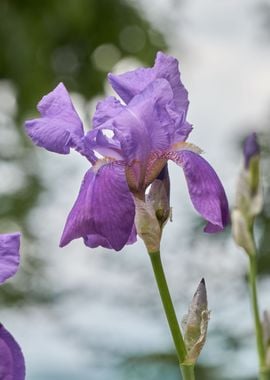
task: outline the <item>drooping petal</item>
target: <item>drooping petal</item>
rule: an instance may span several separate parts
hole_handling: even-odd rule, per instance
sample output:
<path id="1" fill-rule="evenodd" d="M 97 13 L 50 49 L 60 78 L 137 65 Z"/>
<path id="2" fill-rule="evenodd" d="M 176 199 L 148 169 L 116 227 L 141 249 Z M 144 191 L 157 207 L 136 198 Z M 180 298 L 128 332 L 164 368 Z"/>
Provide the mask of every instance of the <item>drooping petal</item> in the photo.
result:
<path id="1" fill-rule="evenodd" d="M 19 247 L 20 249 L 20 233 L 14 233 L 12 234 L 4 234 L 0 235 L 0 284 L 1 284 L 11 277 L 17 272 L 20 260 Z"/>
<path id="2" fill-rule="evenodd" d="M 44 148 L 50 151 L 62 154 L 67 154 L 70 152 L 70 148 L 80 148 L 81 140 L 84 133 L 82 123 L 76 111 L 75 110 L 69 95 L 64 85 L 61 83 L 51 92 L 42 98 L 37 107 L 42 117 L 36 119 L 30 120 L 25 123 L 26 130 L 29 136 L 35 144 Z"/>
<path id="3" fill-rule="evenodd" d="M 124 166 L 116 162 L 112 163 L 106 163 L 99 167 L 94 167 L 87 172 L 81 187 L 79 195 L 68 217 L 61 240 L 60 245 L 62 248 L 72 240 L 80 237 L 84 238 L 87 245 L 94 246 L 100 245 L 106 247 L 110 247 L 116 250 L 122 249 L 129 239 L 134 224 L 135 208 L 134 203 L 126 182 L 125 175 Z M 98 161 L 97 165 L 101 164 Z"/>
<path id="4" fill-rule="evenodd" d="M 188 94 L 180 79 L 180 74 L 177 59 L 158 51 L 153 68 L 140 68 L 123 74 L 117 75 L 109 74 L 108 79 L 114 89 L 125 102 L 129 103 L 133 97 L 141 92 L 153 81 L 158 78 L 166 79 L 170 84 L 174 94 L 175 103 L 178 108 L 179 109 L 187 111 L 188 105 Z"/>
<path id="5" fill-rule="evenodd" d="M 7 380 L 25 380 L 25 367 L 24 358 L 21 350 L 18 344 L 9 332 L 4 328 L 2 324 L 0 324 L 0 379 Z"/>
<path id="6" fill-rule="evenodd" d="M 102 236 L 97 234 L 90 234 L 92 235 L 87 235 L 84 239 L 84 241 L 85 245 L 91 248 L 95 248 L 99 246 L 101 246 L 105 248 L 112 249 L 112 247 L 108 240 Z"/>
<path id="7" fill-rule="evenodd" d="M 183 168 L 191 200 L 195 208 L 208 222 L 204 230 L 206 232 L 211 233 L 221 231 L 229 222 L 229 214 L 227 198 L 223 187 L 216 173 L 209 163 L 199 155 L 189 150 L 184 150 L 175 152 L 169 157 L 172 159 Z"/>
<path id="8" fill-rule="evenodd" d="M 113 248 L 107 239 L 100 235 L 99 235 L 95 234 L 97 235 L 88 235 L 84 240 L 85 245 L 91 248 L 95 248 L 99 246 L 101 246 L 105 248 L 111 249 Z M 137 237 L 136 228 L 134 224 L 132 229 L 131 232 L 131 233 L 126 243 L 126 245 L 130 245 L 135 243 L 137 241 Z"/>

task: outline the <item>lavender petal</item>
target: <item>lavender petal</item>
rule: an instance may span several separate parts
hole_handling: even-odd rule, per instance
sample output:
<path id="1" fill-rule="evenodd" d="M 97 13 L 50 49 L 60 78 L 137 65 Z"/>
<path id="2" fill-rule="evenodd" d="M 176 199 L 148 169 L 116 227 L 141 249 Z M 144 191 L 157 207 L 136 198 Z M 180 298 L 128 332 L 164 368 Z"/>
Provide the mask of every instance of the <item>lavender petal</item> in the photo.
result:
<path id="1" fill-rule="evenodd" d="M 204 230 L 205 232 L 212 233 L 220 231 L 229 223 L 229 211 L 227 198 L 223 187 L 216 173 L 209 163 L 199 155 L 191 151 L 183 150 L 182 151 L 174 152 L 173 159 L 175 162 L 183 168 L 191 200 L 195 208 L 208 222 Z"/>
<path id="2" fill-rule="evenodd" d="M 61 240 L 60 245 L 62 247 L 68 244 L 71 240 L 82 237 L 85 240 L 86 244 L 94 247 L 99 245 L 117 250 L 122 249 L 129 239 L 134 224 L 135 208 L 132 197 L 130 193 L 126 182 L 125 175 L 124 166 L 117 163 L 105 164 L 98 168 L 93 168 L 88 171 L 85 176 L 81 187 L 79 195 L 68 217 Z"/>
<path id="3" fill-rule="evenodd" d="M 4 328 L 2 324 L 0 324 L 0 379 L 15 380 L 25 380 L 25 367 L 24 358 L 21 350 L 18 344 L 9 332 Z"/>
<path id="4" fill-rule="evenodd" d="M 61 83 L 51 92 L 42 98 L 37 107 L 42 117 L 26 121 L 25 125 L 27 133 L 34 143 L 50 151 L 62 154 L 68 154 L 71 147 L 80 150 L 81 139 L 82 139 L 84 133 L 82 123 L 76 111 L 75 110 L 69 95 L 64 85 Z"/>
<path id="5" fill-rule="evenodd" d="M 15 275 L 18 269 L 20 260 L 19 250 L 20 246 L 20 233 L 15 233 L 11 234 L 4 234 L 0 235 L 0 284 L 1 284 L 14 275 Z"/>

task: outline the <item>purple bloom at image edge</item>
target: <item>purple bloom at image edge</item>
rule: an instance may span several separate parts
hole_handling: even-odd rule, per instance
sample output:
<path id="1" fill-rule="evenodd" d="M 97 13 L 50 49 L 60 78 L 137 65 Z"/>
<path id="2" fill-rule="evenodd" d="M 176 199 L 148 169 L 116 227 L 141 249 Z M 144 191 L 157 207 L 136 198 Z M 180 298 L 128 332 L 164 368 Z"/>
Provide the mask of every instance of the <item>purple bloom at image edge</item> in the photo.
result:
<path id="1" fill-rule="evenodd" d="M 93 119 L 93 129 L 84 135 L 81 121 L 62 82 L 50 93 L 42 98 L 38 106 L 41 117 L 26 122 L 26 131 L 35 144 L 55 153 L 66 154 L 73 148 L 87 158 L 92 166 L 86 173 L 77 199 L 68 217 L 59 246 L 64 246 L 74 239 L 82 237 L 86 245 L 90 247 L 102 246 L 119 250 L 126 244 L 133 244 L 136 240 L 136 230 L 134 226 L 135 209 L 133 196 L 140 196 L 159 174 L 169 159 L 183 168 L 191 200 L 195 208 L 208 222 L 205 228 L 206 233 L 221 231 L 229 222 L 228 202 L 222 185 L 215 171 L 200 155 L 199 149 L 185 142 L 193 127 L 186 120 L 189 102 L 187 91 L 181 81 L 177 59 L 159 52 L 152 68 L 142 68 L 119 75 L 108 74 L 109 81 L 124 103 L 113 97 L 108 97 L 98 103 Z"/>
<path id="2" fill-rule="evenodd" d="M 21 380 L 25 379 L 25 367 L 23 354 L 18 344 L 9 332 L 5 329 L 0 322 L 0 379 Z M 2 284 L 9 278 L 16 274 L 19 266 L 20 258 L 19 250 L 20 246 L 20 233 L 12 233 L 8 234 L 0 234 L 0 284 Z"/>
<path id="3" fill-rule="evenodd" d="M 15 275 L 18 269 L 20 261 L 20 255 L 19 251 L 20 245 L 20 233 L 16 232 L 17 233 L 0 234 L 0 284 L 4 283 L 7 279 Z"/>
<path id="4" fill-rule="evenodd" d="M 2 324 L 0 324 L 0 379 L 21 380 L 25 380 L 25 364 L 23 355 L 20 347 L 10 333 L 6 330 Z"/>

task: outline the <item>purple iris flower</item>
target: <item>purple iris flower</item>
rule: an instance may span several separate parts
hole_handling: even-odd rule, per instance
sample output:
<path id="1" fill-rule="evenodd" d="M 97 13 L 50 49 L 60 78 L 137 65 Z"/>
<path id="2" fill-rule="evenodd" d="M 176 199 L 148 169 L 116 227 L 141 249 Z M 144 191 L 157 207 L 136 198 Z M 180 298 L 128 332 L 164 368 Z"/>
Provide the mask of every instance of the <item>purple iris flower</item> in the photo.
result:
<path id="1" fill-rule="evenodd" d="M 134 226 L 135 207 L 133 197 L 144 200 L 146 188 L 158 177 L 168 160 L 172 160 L 184 170 L 190 196 L 195 209 L 208 221 L 205 232 L 216 232 L 222 230 L 228 222 L 229 216 L 227 199 L 222 185 L 215 171 L 200 155 L 200 149 L 185 142 L 192 129 L 186 118 L 189 103 L 187 91 L 181 82 L 177 59 L 158 52 L 153 68 L 142 68 L 119 75 L 109 74 L 109 81 L 114 89 L 121 98 L 122 102 L 114 97 L 109 97 L 98 103 L 93 119 L 93 129 L 84 135 L 82 124 L 73 106 L 67 91 L 62 83 L 40 101 L 37 107 L 42 117 L 26 122 L 26 131 L 35 144 L 57 153 L 67 154 L 72 147 L 86 157 L 92 165 L 85 175 L 78 197 L 68 217 L 59 246 L 64 246 L 74 239 L 82 237 L 86 245 L 90 247 L 102 246 L 119 250 L 126 244 L 130 244 L 136 241 L 136 230 Z"/>
<path id="2" fill-rule="evenodd" d="M 0 323 L 0 379 L 21 380 L 25 380 L 25 367 L 23 354 L 18 344 L 7 330 Z M 16 273 L 18 269 L 20 258 L 19 252 L 20 242 L 20 233 L 15 233 L 11 234 L 6 234 L 0 235 L 0 285 Z"/>
<path id="3" fill-rule="evenodd" d="M 259 145 L 257 141 L 257 136 L 255 132 L 253 133 L 251 133 L 245 140 L 243 149 L 245 162 L 245 168 L 248 169 L 250 161 L 254 156 L 258 156 L 260 153 L 260 149 Z"/>

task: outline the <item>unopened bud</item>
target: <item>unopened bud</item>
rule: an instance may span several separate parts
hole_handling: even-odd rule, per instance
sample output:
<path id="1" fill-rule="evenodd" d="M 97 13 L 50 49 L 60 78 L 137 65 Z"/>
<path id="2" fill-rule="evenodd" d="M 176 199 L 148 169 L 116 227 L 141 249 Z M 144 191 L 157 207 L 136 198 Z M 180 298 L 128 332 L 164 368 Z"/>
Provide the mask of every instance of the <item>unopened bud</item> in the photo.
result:
<path id="1" fill-rule="evenodd" d="M 241 247 L 245 250 L 247 254 L 251 255 L 255 253 L 256 251 L 251 231 L 247 223 L 247 219 L 244 216 L 239 209 L 234 209 L 232 212 L 231 218 L 232 224 L 232 233 L 235 241 L 237 245 Z"/>
<path id="2" fill-rule="evenodd" d="M 245 165 L 240 175 L 239 180 L 237 187 L 236 200 L 236 207 L 241 210 L 243 214 L 247 216 L 250 220 L 260 213 L 262 209 L 262 193 L 260 185 L 260 151 L 259 146 L 257 142 L 257 137 L 255 133 L 249 135 L 245 141 L 243 151 L 244 153 Z"/>
<path id="3" fill-rule="evenodd" d="M 163 227 L 169 218 L 171 210 L 170 209 L 170 182 L 167 164 L 166 164 L 157 178 L 151 185 L 149 193 L 147 196 L 147 202 L 151 203 L 155 211 L 156 215 L 161 227 Z"/>
<path id="4" fill-rule="evenodd" d="M 244 143 L 243 150 L 245 161 L 245 168 L 248 169 L 249 169 L 251 163 L 251 159 L 255 158 L 253 157 L 258 157 L 260 153 L 260 148 L 257 141 L 257 137 L 256 133 L 251 133 L 246 139 Z"/>
<path id="5" fill-rule="evenodd" d="M 255 218 L 262 211 L 263 203 L 262 190 L 260 184 L 260 150 L 257 141 L 257 135 L 254 133 L 249 135 L 245 141 L 243 149 L 245 164 L 240 174 L 237 186 L 236 195 L 235 207 L 232 212 L 231 218 L 232 222 L 232 231 L 235 242 L 246 251 L 249 255 L 255 253 L 255 249 L 253 235 L 253 226 Z"/>
<path id="6" fill-rule="evenodd" d="M 136 208 L 135 219 L 135 223 L 137 234 L 141 237 L 144 242 L 149 253 L 151 253 L 159 251 L 160 247 L 161 234 L 161 230 L 159 222 L 157 219 L 155 211 L 153 207 L 150 203 L 145 202 L 138 198 L 134 197 L 135 206 Z"/>
<path id="7" fill-rule="evenodd" d="M 209 316 L 209 312 L 207 308 L 207 295 L 205 283 L 204 279 L 202 279 L 194 295 L 191 303 L 189 309 L 188 314 L 183 318 L 182 323 L 183 330 L 184 334 L 184 339 L 187 351 L 187 355 L 185 360 L 185 364 L 195 364 L 200 353 L 202 349 L 206 339 Z"/>

